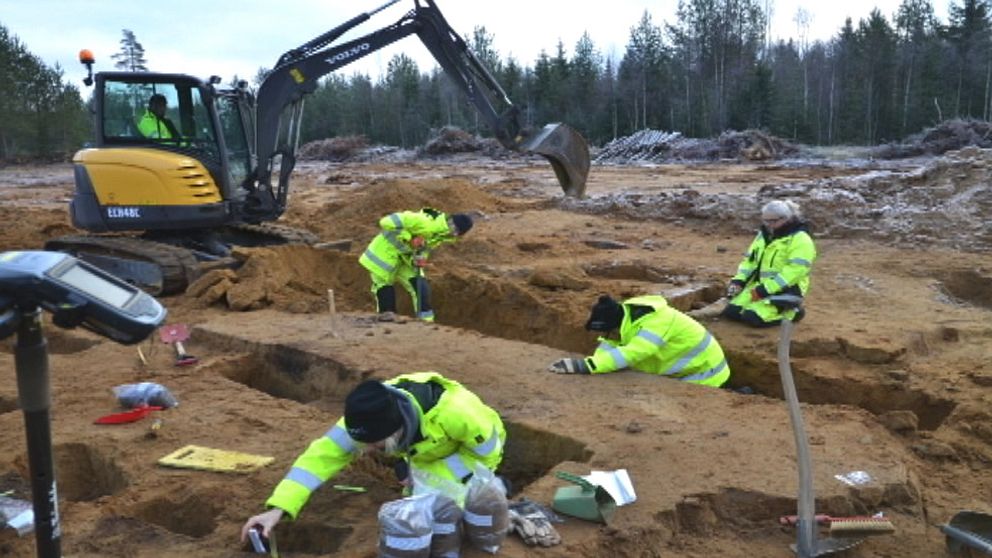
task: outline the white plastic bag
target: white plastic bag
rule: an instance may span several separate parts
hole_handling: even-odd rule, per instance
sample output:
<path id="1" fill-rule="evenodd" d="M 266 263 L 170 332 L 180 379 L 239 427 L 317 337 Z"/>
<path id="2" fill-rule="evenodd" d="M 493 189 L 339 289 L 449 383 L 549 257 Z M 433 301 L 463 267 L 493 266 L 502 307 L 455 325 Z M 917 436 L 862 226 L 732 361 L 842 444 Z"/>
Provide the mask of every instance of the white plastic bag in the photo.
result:
<path id="1" fill-rule="evenodd" d="M 424 494 L 387 502 L 382 505 L 378 513 L 379 527 L 379 539 L 378 554 L 379 558 L 429 558 L 430 554 L 433 524 L 433 508 L 436 496 L 432 494 Z"/>
<path id="2" fill-rule="evenodd" d="M 466 536 L 473 547 L 491 554 L 497 553 L 506 537 L 510 527 L 509 523 L 508 504 L 503 483 L 487 467 L 477 464 L 473 476 L 468 482 L 464 513 L 464 519 Z"/>
<path id="3" fill-rule="evenodd" d="M 34 525 L 33 504 L 30 502 L 4 496 L 0 496 L 0 527 L 6 524 L 17 531 L 19 536 L 23 536 L 34 531 Z"/>
<path id="4" fill-rule="evenodd" d="M 177 406 L 178 402 L 168 389 L 159 384 L 150 382 L 144 382 L 135 384 L 125 384 L 116 386 L 112 389 L 120 405 L 125 408 L 134 408 L 147 405 L 168 408 Z"/>

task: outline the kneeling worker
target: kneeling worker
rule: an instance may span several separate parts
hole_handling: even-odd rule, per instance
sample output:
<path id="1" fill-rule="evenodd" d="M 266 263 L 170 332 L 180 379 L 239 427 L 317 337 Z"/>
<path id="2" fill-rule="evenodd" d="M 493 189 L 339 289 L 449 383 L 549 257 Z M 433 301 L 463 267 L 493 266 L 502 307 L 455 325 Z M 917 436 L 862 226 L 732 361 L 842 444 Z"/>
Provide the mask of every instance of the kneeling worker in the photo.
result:
<path id="1" fill-rule="evenodd" d="M 688 382 L 715 387 L 721 387 L 730 378 L 730 370 L 721 347 L 715 338 L 693 318 L 669 306 L 663 296 L 647 295 L 632 298 L 620 303 L 608 296 L 601 296 L 592 309 L 590 317 L 585 326 L 587 330 L 608 332 L 619 329 L 619 341 L 600 337 L 600 344 L 592 356 L 582 359 L 567 358 L 556 361 L 549 367 L 549 371 L 565 374 L 601 374 L 626 369 L 661 375 Z"/>
<path id="2" fill-rule="evenodd" d="M 285 514 L 295 519 L 313 492 L 347 466 L 366 448 L 403 458 L 408 467 L 398 467 L 397 472 L 404 484 L 410 485 L 409 469 L 419 470 L 450 481 L 466 483 L 472 475 L 477 463 L 494 471 L 502 460 L 506 431 L 497 412 L 485 404 L 473 393 L 459 383 L 434 372 L 419 372 L 399 376 L 388 381 L 368 380 L 360 384 L 346 397 L 344 415 L 330 430 L 316 440 L 300 455 L 266 502 L 270 509 L 247 520 L 242 529 L 242 543 L 247 539 L 250 528 L 260 527 L 264 537 L 269 537 L 272 530 Z"/>

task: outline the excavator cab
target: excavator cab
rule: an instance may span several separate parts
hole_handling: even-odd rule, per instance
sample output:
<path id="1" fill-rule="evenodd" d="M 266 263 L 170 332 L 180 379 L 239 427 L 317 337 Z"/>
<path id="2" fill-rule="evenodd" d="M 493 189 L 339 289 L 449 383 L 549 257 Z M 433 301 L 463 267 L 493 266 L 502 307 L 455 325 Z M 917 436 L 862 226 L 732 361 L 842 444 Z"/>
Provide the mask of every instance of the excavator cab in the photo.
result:
<path id="1" fill-rule="evenodd" d="M 187 75 L 138 72 L 107 72 L 96 74 L 94 96 L 95 122 L 95 144 L 76 153 L 76 192 L 70 208 L 73 225 L 91 232 L 173 230 L 179 228 L 209 228 L 227 224 L 231 218 L 234 193 L 245 182 L 253 167 L 253 150 L 248 138 L 246 117 L 249 113 L 245 92 L 217 91 L 212 84 Z"/>
<path id="2" fill-rule="evenodd" d="M 580 134 L 564 123 L 549 124 L 532 134 L 519 124 L 519 110 L 442 15 L 432 0 L 413 0 L 414 8 L 393 24 L 347 42 L 338 40 L 348 31 L 400 0 L 389 0 L 382 7 L 359 15 L 281 56 L 255 92 L 244 82 L 225 88 L 218 87 L 221 78 L 212 77 L 205 81 L 188 75 L 145 72 L 100 72 L 93 76 L 93 55 L 84 49 L 79 59 L 88 69 L 85 85 L 94 85 L 95 142 L 74 155 L 75 194 L 69 208 L 74 226 L 90 233 L 119 233 L 115 236 L 73 235 L 48 241 L 45 249 L 69 252 L 157 295 L 182 291 L 200 272 L 198 261 L 228 259 L 232 246 L 317 241 L 310 233 L 272 225 L 285 211 L 300 135 L 305 97 L 316 90 L 321 77 L 397 41 L 416 34 L 452 81 L 481 114 L 497 140 L 508 149 L 545 156 L 566 195 L 582 198 L 590 165 L 588 146 Z"/>

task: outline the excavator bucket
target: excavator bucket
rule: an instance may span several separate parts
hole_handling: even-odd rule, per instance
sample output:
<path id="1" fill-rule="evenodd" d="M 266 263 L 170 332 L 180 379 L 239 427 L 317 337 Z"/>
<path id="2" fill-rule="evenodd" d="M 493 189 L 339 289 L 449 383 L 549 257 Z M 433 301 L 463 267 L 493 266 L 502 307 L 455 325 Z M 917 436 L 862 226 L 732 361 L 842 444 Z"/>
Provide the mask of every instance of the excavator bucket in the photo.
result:
<path id="1" fill-rule="evenodd" d="M 521 142 L 520 149 L 524 152 L 540 154 L 550 162 L 561 186 L 567 196 L 579 198 L 584 197 L 590 165 L 590 158 L 588 146 L 584 138 L 572 128 L 562 123 L 552 123 Z"/>

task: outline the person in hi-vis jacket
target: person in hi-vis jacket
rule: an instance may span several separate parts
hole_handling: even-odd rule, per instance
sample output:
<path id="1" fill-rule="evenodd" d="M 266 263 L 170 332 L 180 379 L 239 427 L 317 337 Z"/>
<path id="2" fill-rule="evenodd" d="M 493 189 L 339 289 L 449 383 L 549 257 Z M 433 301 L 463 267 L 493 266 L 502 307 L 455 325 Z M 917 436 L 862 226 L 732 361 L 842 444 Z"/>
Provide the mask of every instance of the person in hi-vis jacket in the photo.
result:
<path id="1" fill-rule="evenodd" d="M 434 321 L 434 312 L 430 302 L 430 289 L 424 271 L 431 252 L 442 243 L 456 241 L 473 227 L 473 221 L 469 215 L 461 213 L 449 215 L 432 208 L 425 208 L 418 211 L 404 211 L 392 213 L 379 220 L 381 231 L 370 243 L 359 259 L 360 264 L 369 271 L 371 279 L 371 290 L 375 300 L 377 312 L 396 312 L 396 291 L 394 285 L 398 282 L 410 294 L 416 316 L 422 320 Z"/>
<path id="2" fill-rule="evenodd" d="M 630 298 L 621 303 L 608 296 L 601 296 L 592 308 L 586 329 L 606 333 L 619 330 L 618 340 L 600 337 L 600 344 L 591 356 L 584 358 L 565 358 L 557 360 L 549 366 L 548 371 L 563 374 L 602 374 L 627 369 L 664 376 L 686 382 L 720 388 L 730 377 L 730 369 L 721 347 L 713 335 L 693 318 L 669 306 L 665 298 L 659 295 L 646 295 Z"/>
<path id="3" fill-rule="evenodd" d="M 799 206 L 790 200 L 775 200 L 764 205 L 761 212 L 762 226 L 747 250 L 727 288 L 728 303 L 721 316 L 756 327 L 771 327 L 779 324 L 784 316 L 798 322 L 806 313 L 802 306 L 810 287 L 810 276 L 817 252 L 807 224 L 803 219 Z"/>
<path id="4" fill-rule="evenodd" d="M 285 515 L 295 520 L 314 491 L 333 478 L 365 450 L 381 451 L 401 459 L 396 469 L 399 482 L 409 487 L 413 470 L 454 483 L 466 484 L 478 465 L 495 472 L 502 460 L 507 433 L 499 414 L 463 385 L 436 372 L 416 372 L 398 376 L 386 381 L 366 380 L 353 389 L 345 399 L 344 414 L 326 433 L 311 442 L 307 449 L 297 458 L 265 503 L 268 510 L 248 519 L 242 529 L 242 543 L 247 539 L 249 530 L 257 527 L 265 538 Z"/>

